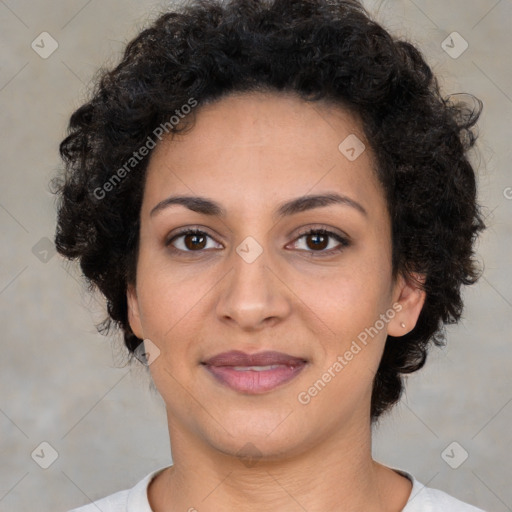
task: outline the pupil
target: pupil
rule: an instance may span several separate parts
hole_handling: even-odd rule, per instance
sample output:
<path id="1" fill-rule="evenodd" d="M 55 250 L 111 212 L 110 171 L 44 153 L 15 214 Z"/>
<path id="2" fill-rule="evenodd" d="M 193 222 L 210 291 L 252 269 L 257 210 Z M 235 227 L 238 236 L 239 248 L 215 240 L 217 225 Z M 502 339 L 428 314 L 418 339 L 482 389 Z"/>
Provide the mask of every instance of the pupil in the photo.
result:
<path id="1" fill-rule="evenodd" d="M 195 249 L 202 249 L 204 245 L 204 241 L 205 237 L 202 235 L 194 234 L 190 234 L 185 237 L 185 244 L 187 248 L 192 250 Z M 199 241 L 199 244 L 202 246 L 198 247 L 198 238 L 199 239 L 203 239 L 203 244 L 201 245 Z"/>
<path id="2" fill-rule="evenodd" d="M 319 248 L 324 249 L 326 246 L 325 242 L 327 238 L 325 235 L 319 234 L 314 234 L 309 236 L 311 237 L 311 238 L 317 241 L 312 244 L 313 245 L 309 247 L 311 248 Z M 324 241 L 323 245 L 322 242 L 318 243 L 318 240 L 319 238 L 323 239 L 323 243 Z"/>

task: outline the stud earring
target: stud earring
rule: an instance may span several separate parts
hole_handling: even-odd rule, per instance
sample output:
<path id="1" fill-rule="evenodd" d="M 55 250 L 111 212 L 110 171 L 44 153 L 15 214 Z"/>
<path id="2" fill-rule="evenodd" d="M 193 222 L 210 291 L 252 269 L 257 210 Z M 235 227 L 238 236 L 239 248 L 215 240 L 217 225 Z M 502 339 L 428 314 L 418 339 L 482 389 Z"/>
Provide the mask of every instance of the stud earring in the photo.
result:
<path id="1" fill-rule="evenodd" d="M 404 322 L 401 322 L 400 325 L 402 328 L 406 328 L 406 326 Z"/>

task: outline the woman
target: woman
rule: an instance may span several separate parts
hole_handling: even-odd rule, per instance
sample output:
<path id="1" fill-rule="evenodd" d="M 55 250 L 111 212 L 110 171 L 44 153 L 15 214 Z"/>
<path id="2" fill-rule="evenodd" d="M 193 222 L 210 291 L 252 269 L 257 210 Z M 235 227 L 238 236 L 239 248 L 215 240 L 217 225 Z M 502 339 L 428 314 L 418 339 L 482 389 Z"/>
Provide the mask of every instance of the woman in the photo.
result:
<path id="1" fill-rule="evenodd" d="M 232 2 L 200 1 L 163 15 L 129 44 L 118 67 L 103 72 L 92 98 L 72 115 L 69 134 L 59 147 L 67 169 L 55 187 L 60 199 L 56 245 L 63 256 L 79 259 L 84 274 L 107 298 L 109 321 L 122 329 L 127 350 L 146 364 L 166 406 L 174 465 L 156 470 L 132 488 L 76 510 L 148 512 L 241 510 L 332 511 L 343 510 L 399 512 L 480 510 L 438 490 L 426 488 L 409 473 L 374 462 L 371 452 L 371 426 L 401 398 L 402 376 L 423 367 L 429 345 L 442 345 L 444 324 L 458 322 L 462 311 L 461 288 L 478 280 L 472 245 L 484 226 L 476 199 L 475 173 L 465 154 L 476 142 L 472 129 L 480 113 L 443 98 L 432 73 L 416 47 L 393 38 L 354 1 L 290 0 Z"/>

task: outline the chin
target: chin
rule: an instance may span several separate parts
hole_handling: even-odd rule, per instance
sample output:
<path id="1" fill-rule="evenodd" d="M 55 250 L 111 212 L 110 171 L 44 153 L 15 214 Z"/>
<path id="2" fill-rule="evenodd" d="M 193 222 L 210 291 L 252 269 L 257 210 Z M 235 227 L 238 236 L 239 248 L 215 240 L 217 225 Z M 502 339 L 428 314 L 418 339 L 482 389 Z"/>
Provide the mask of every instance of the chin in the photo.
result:
<path id="1" fill-rule="evenodd" d="M 212 440 L 212 448 L 228 456 L 238 458 L 242 464 L 248 467 L 254 467 L 259 461 L 276 462 L 286 460 L 303 452 L 302 444 L 300 439 L 287 437 L 286 439 L 270 439 L 264 435 L 262 436 L 240 436 L 236 438 Z"/>
<path id="2" fill-rule="evenodd" d="M 310 427 L 303 421 L 298 423 L 293 419 L 294 413 L 290 414 L 289 419 L 286 418 L 289 412 L 285 414 L 266 415 L 263 419 L 260 414 L 251 416 L 242 421 L 240 417 L 229 422 L 230 427 L 228 432 L 218 425 L 208 425 L 203 431 L 205 440 L 214 449 L 226 455 L 239 458 L 248 468 L 258 460 L 276 461 L 283 460 L 298 455 L 306 450 L 315 443 L 314 438 L 320 437 L 312 433 L 320 430 Z"/>

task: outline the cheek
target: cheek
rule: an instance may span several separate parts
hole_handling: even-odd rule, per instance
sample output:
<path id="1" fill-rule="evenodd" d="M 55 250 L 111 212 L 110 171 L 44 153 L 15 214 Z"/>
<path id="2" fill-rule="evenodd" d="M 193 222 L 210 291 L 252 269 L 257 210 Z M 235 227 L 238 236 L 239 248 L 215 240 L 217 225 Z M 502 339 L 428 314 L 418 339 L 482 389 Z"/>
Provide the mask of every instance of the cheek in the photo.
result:
<path id="1" fill-rule="evenodd" d="M 355 336 L 362 330 L 372 325 L 387 308 L 391 289 L 391 269 L 382 258 L 365 256 L 358 252 L 340 266 L 327 268 L 311 273 L 302 272 L 294 278 L 294 290 L 304 303 L 325 326 L 331 337 L 335 336 L 340 340 L 346 341 Z"/>
<path id="2" fill-rule="evenodd" d="M 204 272 L 199 279 L 200 273 L 194 272 L 193 265 L 187 266 L 173 264 L 173 263 L 163 250 L 150 247 L 140 253 L 137 271 L 137 293 L 142 326 L 145 330 L 145 335 L 149 338 L 153 337 L 161 342 L 167 339 L 173 332 L 181 319 L 193 313 L 194 305 L 207 293 L 208 287 Z"/>
<path id="3" fill-rule="evenodd" d="M 161 379 L 169 379 L 164 370 L 174 375 L 183 377 L 190 366 L 199 356 L 198 351 L 201 346 L 202 333 L 205 323 L 205 310 L 210 311 L 214 307 L 211 303 L 212 289 L 218 280 L 212 272 L 195 271 L 192 264 L 188 267 L 170 266 L 168 262 L 158 263 L 157 258 L 151 258 L 152 265 L 145 265 L 142 258 L 138 276 L 138 296 L 141 322 L 145 337 L 150 339 L 160 350 L 160 359 L 150 366 L 151 373 L 156 372 L 154 376 L 155 384 Z"/>

